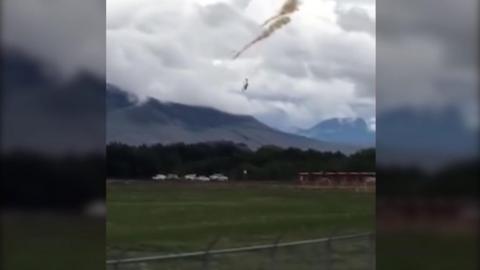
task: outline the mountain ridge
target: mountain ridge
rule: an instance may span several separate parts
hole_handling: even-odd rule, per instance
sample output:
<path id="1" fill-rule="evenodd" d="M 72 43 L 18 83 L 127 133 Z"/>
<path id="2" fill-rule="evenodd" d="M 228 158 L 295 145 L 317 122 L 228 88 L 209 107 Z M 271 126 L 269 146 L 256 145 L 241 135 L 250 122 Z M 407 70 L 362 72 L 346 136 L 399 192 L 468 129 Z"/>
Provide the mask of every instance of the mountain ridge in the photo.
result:
<path id="1" fill-rule="evenodd" d="M 252 116 L 231 114 L 209 107 L 195 106 L 169 102 L 164 102 L 151 97 L 142 102 L 133 96 L 113 85 L 107 85 L 107 142 L 118 142 L 132 145 L 153 144 L 193 143 L 223 141 L 244 144 L 253 149 L 268 145 L 278 146 L 284 148 L 292 147 L 302 149 L 311 149 L 323 151 L 338 151 L 346 153 L 351 153 L 359 149 L 354 146 L 324 142 L 280 131 L 266 125 Z"/>
<path id="2" fill-rule="evenodd" d="M 367 147 L 375 147 L 375 133 L 369 129 L 365 120 L 361 118 L 330 118 L 320 122 L 308 129 L 298 130 L 297 134 L 303 135 L 307 137 L 328 142 L 334 143 L 349 144 Z"/>

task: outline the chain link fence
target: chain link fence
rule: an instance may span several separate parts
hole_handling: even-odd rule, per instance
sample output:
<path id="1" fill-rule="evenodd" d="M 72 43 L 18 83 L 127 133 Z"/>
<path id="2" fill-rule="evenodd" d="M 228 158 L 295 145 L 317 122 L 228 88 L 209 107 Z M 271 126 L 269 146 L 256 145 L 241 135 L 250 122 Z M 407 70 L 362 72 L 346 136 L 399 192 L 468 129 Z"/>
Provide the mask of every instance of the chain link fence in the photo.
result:
<path id="1" fill-rule="evenodd" d="M 125 258 L 116 258 L 107 261 L 107 269 L 112 270 L 235 270 L 253 269 L 276 270 L 288 269 L 301 270 L 319 269 L 330 270 L 375 270 L 375 235 L 371 233 L 356 234 L 290 242 L 282 242 L 280 237 L 268 244 L 226 249 L 215 249 L 215 245 L 219 239 L 212 240 L 203 251 L 175 254 L 165 254 L 145 257 Z"/>

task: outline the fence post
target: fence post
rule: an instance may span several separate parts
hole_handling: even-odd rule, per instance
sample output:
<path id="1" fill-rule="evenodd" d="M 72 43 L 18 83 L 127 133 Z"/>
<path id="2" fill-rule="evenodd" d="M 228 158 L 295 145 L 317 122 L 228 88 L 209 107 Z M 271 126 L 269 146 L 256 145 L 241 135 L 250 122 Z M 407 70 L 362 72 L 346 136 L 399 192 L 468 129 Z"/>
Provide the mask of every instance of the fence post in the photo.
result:
<path id="1" fill-rule="evenodd" d="M 368 252 L 368 260 L 369 266 L 368 264 L 368 269 L 373 270 L 377 269 L 376 268 L 376 245 L 375 241 L 376 241 L 375 235 L 376 234 L 372 233 L 368 236 L 369 247 Z"/>
<path id="2" fill-rule="evenodd" d="M 207 246 L 205 252 L 203 259 L 202 269 L 207 270 L 209 269 L 210 263 L 210 252 L 219 240 L 220 238 L 218 235 L 214 240 L 210 241 Z"/>
<path id="3" fill-rule="evenodd" d="M 142 270 L 147 270 L 149 269 L 148 264 L 149 263 L 143 262 L 139 264 L 139 269 Z"/>
<path id="4" fill-rule="evenodd" d="M 312 246 L 312 249 L 314 256 L 316 259 L 313 263 L 312 268 L 315 269 L 319 269 L 324 270 L 323 266 L 324 252 L 323 247 L 323 243 L 316 243 L 316 244 Z"/>
<path id="5" fill-rule="evenodd" d="M 276 261 L 277 255 L 278 245 L 280 241 L 283 237 L 283 235 L 279 235 L 279 237 L 278 235 L 274 241 L 273 246 L 272 250 L 271 248 L 270 257 L 270 264 L 271 268 L 269 269 L 276 270 L 277 268 L 277 259 Z"/>
<path id="6" fill-rule="evenodd" d="M 124 256 L 127 252 L 124 250 L 120 250 L 117 256 L 115 256 L 117 259 L 117 263 L 116 261 L 113 265 L 113 269 L 115 270 L 119 270 L 120 268 L 120 263 L 121 265 L 120 261 Z"/>
<path id="7" fill-rule="evenodd" d="M 325 244 L 325 269 L 327 270 L 331 270 L 332 268 L 332 255 L 333 257 L 332 250 L 332 240 L 330 236 L 326 241 Z"/>

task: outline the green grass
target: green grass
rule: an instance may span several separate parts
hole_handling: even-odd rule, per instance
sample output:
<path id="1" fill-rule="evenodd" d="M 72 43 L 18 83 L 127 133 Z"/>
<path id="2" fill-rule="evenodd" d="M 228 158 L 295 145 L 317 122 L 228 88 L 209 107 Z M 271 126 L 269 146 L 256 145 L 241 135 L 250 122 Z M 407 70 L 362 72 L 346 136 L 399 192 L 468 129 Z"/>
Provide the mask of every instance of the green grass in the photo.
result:
<path id="1" fill-rule="evenodd" d="M 308 239 L 338 234 L 374 231 L 374 194 L 365 192 L 312 190 L 299 189 L 284 185 L 238 185 L 210 184 L 206 185 L 172 184 L 159 184 L 144 182 L 126 184 L 118 183 L 108 185 L 107 200 L 108 211 L 107 226 L 107 246 L 110 252 L 121 250 L 144 252 L 173 252 L 203 250 L 211 240 L 220 238 L 214 248 L 230 247 L 273 242 L 277 237 L 282 236 L 282 241 Z"/>
<path id="2" fill-rule="evenodd" d="M 413 269 L 434 270 L 439 270 L 462 269 L 468 270 L 478 269 L 478 244 L 477 242 L 478 236 L 477 232 L 462 231 L 457 232 L 411 231 L 380 233 L 377 236 L 377 256 L 378 260 L 377 265 L 378 269 L 405 270 Z"/>
<path id="3" fill-rule="evenodd" d="M 104 221 L 72 215 L 68 215 L 33 213 L 11 213 L 2 215 L 2 260 L 0 264 L 0 268 L 8 270 L 63 269 L 81 270 L 86 269 L 104 269 L 105 253 L 105 238 Z"/>

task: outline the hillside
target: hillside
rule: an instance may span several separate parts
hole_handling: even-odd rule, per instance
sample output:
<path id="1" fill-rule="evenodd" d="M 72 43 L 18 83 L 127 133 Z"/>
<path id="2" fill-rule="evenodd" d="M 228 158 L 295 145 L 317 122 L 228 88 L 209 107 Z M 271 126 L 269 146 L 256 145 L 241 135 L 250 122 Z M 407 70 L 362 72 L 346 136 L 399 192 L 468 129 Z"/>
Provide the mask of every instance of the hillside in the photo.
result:
<path id="1" fill-rule="evenodd" d="M 367 147 L 371 147 L 375 146 L 375 133 L 369 129 L 367 123 L 361 118 L 334 118 L 325 120 L 306 130 L 300 130 L 299 134 L 307 137 L 332 143 L 356 145 Z"/>
<path id="2" fill-rule="evenodd" d="M 302 149 L 313 149 L 323 151 L 339 151 L 350 153 L 358 149 L 352 146 L 341 144 L 324 142 L 301 136 L 278 131 L 262 123 L 251 116 L 230 114 L 211 108 L 163 102 L 152 98 L 140 103 L 133 97 L 115 86 L 109 85 L 107 89 L 107 142 L 119 142 L 134 145 L 162 143 L 162 144 L 211 142 L 222 141 L 229 141 L 235 143 L 243 143 L 253 150 L 269 144 L 285 148 L 290 147 Z"/>

